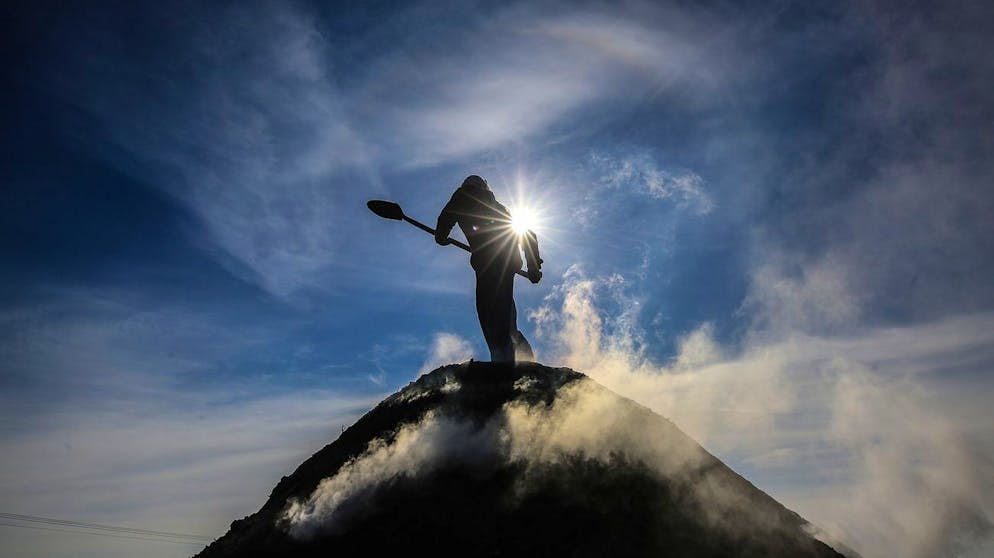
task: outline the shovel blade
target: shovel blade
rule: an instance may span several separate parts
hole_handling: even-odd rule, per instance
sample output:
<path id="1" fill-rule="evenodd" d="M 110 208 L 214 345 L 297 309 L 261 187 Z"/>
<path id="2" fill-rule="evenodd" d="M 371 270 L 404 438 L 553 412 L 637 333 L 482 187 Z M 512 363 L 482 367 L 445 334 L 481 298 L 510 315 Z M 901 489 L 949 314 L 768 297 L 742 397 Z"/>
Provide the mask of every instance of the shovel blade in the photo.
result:
<path id="1" fill-rule="evenodd" d="M 372 212 L 381 217 L 384 218 L 396 220 L 401 220 L 404 218 L 404 214 L 400 206 L 396 203 L 388 201 L 378 200 L 371 200 L 367 202 L 367 206 Z"/>

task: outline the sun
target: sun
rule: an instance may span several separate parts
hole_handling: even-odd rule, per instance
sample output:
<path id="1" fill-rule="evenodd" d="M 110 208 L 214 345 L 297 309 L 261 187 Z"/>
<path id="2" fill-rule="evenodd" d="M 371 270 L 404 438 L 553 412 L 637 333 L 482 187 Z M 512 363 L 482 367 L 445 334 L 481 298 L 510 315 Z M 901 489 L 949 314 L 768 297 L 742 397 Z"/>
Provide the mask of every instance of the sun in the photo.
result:
<path id="1" fill-rule="evenodd" d="M 536 215 L 534 211 L 526 207 L 517 207 L 511 211 L 511 227 L 514 232 L 519 235 L 523 235 L 536 226 Z"/>

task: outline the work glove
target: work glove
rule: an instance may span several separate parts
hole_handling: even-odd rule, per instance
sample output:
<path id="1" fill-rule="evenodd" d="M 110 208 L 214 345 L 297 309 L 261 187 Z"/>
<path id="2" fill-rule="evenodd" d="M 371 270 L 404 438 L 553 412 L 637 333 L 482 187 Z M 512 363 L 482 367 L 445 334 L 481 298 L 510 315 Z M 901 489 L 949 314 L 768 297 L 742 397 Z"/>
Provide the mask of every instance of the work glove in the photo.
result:
<path id="1" fill-rule="evenodd" d="M 537 284 L 541 279 L 543 275 L 541 271 L 537 269 L 529 269 L 527 272 L 528 278 L 533 284 Z"/>

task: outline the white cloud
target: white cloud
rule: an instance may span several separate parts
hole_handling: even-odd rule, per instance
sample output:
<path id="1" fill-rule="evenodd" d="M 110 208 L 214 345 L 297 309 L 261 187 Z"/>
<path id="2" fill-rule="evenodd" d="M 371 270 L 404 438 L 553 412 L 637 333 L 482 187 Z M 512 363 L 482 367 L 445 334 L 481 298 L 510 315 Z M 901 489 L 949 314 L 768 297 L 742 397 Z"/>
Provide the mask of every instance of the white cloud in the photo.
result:
<path id="1" fill-rule="evenodd" d="M 685 171 L 671 171 L 660 168 L 655 160 L 647 153 L 633 153 L 615 157 L 604 153 L 593 153 L 590 157 L 591 164 L 599 174 L 601 183 L 609 187 L 650 196 L 656 199 L 673 201 L 679 208 L 688 210 L 698 215 L 705 215 L 713 210 L 714 202 L 704 189 L 704 180 L 696 173 Z"/>
<path id="2" fill-rule="evenodd" d="M 823 257 L 813 262 L 791 261 L 796 259 L 769 249 L 750 272 L 748 293 L 742 307 L 752 319 L 754 332 L 762 332 L 768 335 L 781 335 L 794 331 L 816 332 L 837 331 L 857 325 L 860 314 L 860 299 L 852 288 L 851 269 L 837 258 Z"/>
<path id="3" fill-rule="evenodd" d="M 710 323 L 706 323 L 679 340 L 678 347 L 678 356 L 672 367 L 678 370 L 685 369 L 699 369 L 722 360 L 722 350 L 714 338 L 714 326 Z"/>
<path id="4" fill-rule="evenodd" d="M 424 374 L 444 365 L 463 362 L 472 358 L 474 352 L 472 347 L 468 341 L 458 335 L 447 332 L 437 332 L 434 337 L 429 355 L 419 370 L 419 375 Z"/>
<path id="5" fill-rule="evenodd" d="M 485 19 L 447 32 L 444 44 L 435 38 L 409 37 L 404 50 L 384 56 L 371 66 L 368 81 L 352 93 L 363 102 L 360 112 L 368 119 L 366 127 L 376 128 L 377 143 L 388 158 L 415 166 L 436 164 L 497 148 L 544 141 L 559 124 L 579 110 L 613 102 L 630 102 L 641 94 L 693 91 L 699 95 L 734 76 L 727 53 L 719 55 L 720 45 L 732 32 L 731 28 L 707 28 L 712 40 L 702 43 L 692 30 L 706 26 L 700 15 L 670 13 L 663 10 L 623 16 L 591 8 L 578 13 L 574 6 L 559 10 L 534 9 L 518 5 L 501 10 Z M 551 134 L 557 137 L 583 127 L 575 124 L 569 129 Z"/>
<path id="6" fill-rule="evenodd" d="M 581 12 L 539 22 L 534 27 L 535 31 L 599 54 L 610 64 L 636 70 L 642 77 L 651 81 L 656 91 L 670 89 L 693 91 L 697 95 L 713 92 L 715 88 L 741 74 L 744 66 L 734 64 L 738 59 L 734 56 L 727 56 L 729 48 L 736 44 L 742 49 L 742 42 L 737 40 L 737 30 L 726 21 L 717 21 L 705 12 L 659 5 L 631 7 L 623 17 L 618 17 L 617 13 Z M 702 39 L 701 33 L 705 28 L 709 32 L 707 40 Z"/>
<path id="7" fill-rule="evenodd" d="M 196 106 L 179 107 L 175 127 L 164 131 L 171 136 L 172 143 L 154 146 L 139 143 L 135 148 L 149 151 L 138 155 L 170 159 L 168 163 L 182 174 L 180 183 L 168 185 L 202 220 L 211 239 L 250 273 L 251 278 L 276 295 L 287 296 L 302 287 L 314 287 L 319 276 L 337 260 L 339 247 L 334 228 L 336 188 L 332 173 L 338 168 L 360 165 L 364 154 L 360 141 L 348 126 L 340 95 L 332 86 L 318 31 L 306 17 L 283 8 L 267 15 L 253 15 L 253 32 L 246 35 L 239 25 L 247 13 L 223 14 L 219 37 L 193 37 L 193 58 L 209 64 L 217 74 L 201 83 L 192 84 Z M 234 42 L 232 49 L 218 48 L 215 40 Z M 199 146 L 201 153 L 188 153 L 185 144 Z M 245 51 L 251 52 L 251 64 L 237 63 L 245 58 Z"/>

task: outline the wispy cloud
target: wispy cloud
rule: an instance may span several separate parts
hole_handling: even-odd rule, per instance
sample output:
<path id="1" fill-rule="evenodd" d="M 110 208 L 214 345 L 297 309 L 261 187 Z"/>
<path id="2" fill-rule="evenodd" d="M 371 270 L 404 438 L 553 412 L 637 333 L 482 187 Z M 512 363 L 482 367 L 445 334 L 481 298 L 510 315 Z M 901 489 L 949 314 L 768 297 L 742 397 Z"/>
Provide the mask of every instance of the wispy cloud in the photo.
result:
<path id="1" fill-rule="evenodd" d="M 719 42 L 727 41 L 733 30 L 725 26 L 719 34 L 708 28 L 714 40 L 703 44 L 693 33 L 705 25 L 703 14 L 682 13 L 663 19 L 660 13 L 620 16 L 595 9 L 533 9 L 519 5 L 500 10 L 495 14 L 449 31 L 443 45 L 433 37 L 410 36 L 403 52 L 388 53 L 373 65 L 368 82 L 355 92 L 372 127 L 378 130 L 376 141 L 395 162 L 417 166 L 443 163 L 496 148 L 553 141 L 565 132 L 556 128 L 564 119 L 606 103 L 629 102 L 643 94 L 710 92 L 733 77 L 728 57 L 720 54 Z"/>
<path id="2" fill-rule="evenodd" d="M 219 393 L 200 393 L 185 399 L 182 393 L 159 391 L 145 399 L 116 404 L 91 399 L 89 405 L 64 410 L 39 422 L 19 418 L 20 429 L 2 435 L 3 452 L 0 461 L 6 473 L 0 492 L 3 509 L 61 518 L 220 536 L 232 519 L 253 513 L 264 501 L 272 485 L 312 453 L 336 437 L 340 427 L 349 425 L 375 402 L 375 398 L 359 398 L 326 391 L 267 397 L 234 405 L 204 400 L 224 396 Z M 25 544 L 34 551 L 53 556 L 77 556 L 79 538 L 40 537 L 15 530 L 4 535 L 6 545 Z M 105 544 L 102 552 L 127 554 L 127 548 Z M 169 400 L 169 405 L 156 405 L 155 399 Z"/>
<path id="3" fill-rule="evenodd" d="M 688 210 L 698 215 L 710 213 L 714 207 L 714 202 L 704 189 L 704 181 L 698 174 L 688 171 L 668 170 L 661 168 L 649 154 L 644 152 L 634 152 L 615 157 L 604 153 L 597 152 L 590 155 L 590 163 L 599 175 L 600 183 L 611 188 L 644 195 L 661 200 L 672 200 L 679 208 Z"/>
<path id="4" fill-rule="evenodd" d="M 303 8 L 284 5 L 192 9 L 188 15 L 158 9 L 153 32 L 169 53 L 167 58 L 124 49 L 99 22 L 83 39 L 96 54 L 56 81 L 61 92 L 99 118 L 110 141 L 89 146 L 114 164 L 175 196 L 198 218 L 206 233 L 207 247 L 228 269 L 279 297 L 290 298 L 301 291 L 325 288 L 329 272 L 342 266 L 349 228 L 339 221 L 350 212 L 341 206 L 357 180 L 371 190 L 383 189 L 378 177 L 382 169 L 394 172 L 441 165 L 524 144 L 546 146 L 585 129 L 577 114 L 601 111 L 648 96 L 672 94 L 686 100 L 709 94 L 736 75 L 722 45 L 736 32 L 729 26 L 716 33 L 704 14 L 660 9 L 618 17 L 597 9 L 508 7 L 449 29 L 443 44 L 431 33 L 408 28 L 403 40 L 374 49 L 361 71 L 340 59 L 317 19 Z M 692 173 L 671 173 L 626 163 L 648 195 L 670 199 L 705 214 L 713 203 L 700 193 L 700 178 Z M 701 41 L 695 30 L 707 28 L 711 41 Z"/>
<path id="5" fill-rule="evenodd" d="M 655 93 L 682 95 L 692 92 L 696 94 L 714 93 L 716 88 L 740 77 L 745 69 L 741 64 L 736 65 L 737 58 L 722 56 L 734 43 L 743 46 L 737 29 L 726 20 L 720 20 L 705 10 L 681 9 L 660 5 L 631 6 L 621 18 L 613 9 L 610 14 L 593 10 L 540 21 L 527 29 L 581 48 L 588 53 L 595 53 L 603 57 L 605 64 L 598 69 L 605 75 L 616 75 L 619 69 L 633 71 L 642 79 L 647 80 Z M 712 31 L 702 40 L 704 29 Z M 616 66 L 613 72 L 609 64 Z"/>
<path id="6" fill-rule="evenodd" d="M 37 297 L 49 299 L 43 303 L 12 308 L 0 316 L 0 330 L 5 334 L 0 343 L 0 354 L 4 355 L 9 375 L 18 379 L 17 387 L 42 388 L 54 401 L 77 390 L 106 390 L 105 394 L 137 394 L 151 392 L 207 371 L 218 362 L 263 343 L 271 333 L 264 327 L 247 325 L 236 330 L 223 318 L 154 301 L 123 290 L 75 288 L 53 290 Z"/>
<path id="7" fill-rule="evenodd" d="M 155 303 L 125 292 L 62 289 L 48 293 L 48 304 L 7 310 L 0 317 L 0 352 L 6 364 L 0 401 L 0 417 L 7 426 L 0 431 L 0 466 L 6 472 L 0 484 L 0 508 L 14 512 L 117 525 L 130 525 L 169 531 L 220 535 L 232 518 L 243 516 L 257 509 L 276 480 L 334 437 L 381 396 L 323 388 L 296 392 L 282 382 L 277 390 L 261 388 L 268 381 L 253 374 L 218 374 L 279 335 L 261 326 L 233 325 L 219 316 Z M 7 528 L 2 549 L 15 553 L 40 553 L 50 556 L 78 556 L 84 547 L 94 555 L 134 555 L 132 546 L 100 543 L 27 530 Z M 191 550 L 162 544 L 149 552 L 173 555 Z"/>
<path id="8" fill-rule="evenodd" d="M 75 71 L 87 74 L 86 83 L 99 85 L 77 93 L 75 83 L 64 84 L 66 91 L 101 119 L 117 151 L 127 153 L 126 159 L 105 151 L 101 154 L 179 199 L 201 220 L 211 247 L 234 272 L 279 296 L 288 296 L 298 289 L 316 286 L 316 278 L 339 258 L 337 232 L 329 224 L 336 211 L 336 170 L 363 166 L 365 153 L 362 141 L 349 126 L 341 94 L 335 89 L 322 38 L 312 19 L 289 6 L 270 5 L 260 12 L 241 7 L 218 8 L 215 12 L 199 6 L 186 15 L 163 9 L 153 32 L 176 59 L 148 59 L 113 42 L 107 35 L 97 35 L 87 47 L 101 52 Z M 202 19 L 214 22 L 209 28 L 199 24 Z M 149 65 L 158 69 L 154 74 L 144 71 Z M 197 68 L 192 74 L 185 71 L 186 66 Z"/>

